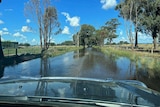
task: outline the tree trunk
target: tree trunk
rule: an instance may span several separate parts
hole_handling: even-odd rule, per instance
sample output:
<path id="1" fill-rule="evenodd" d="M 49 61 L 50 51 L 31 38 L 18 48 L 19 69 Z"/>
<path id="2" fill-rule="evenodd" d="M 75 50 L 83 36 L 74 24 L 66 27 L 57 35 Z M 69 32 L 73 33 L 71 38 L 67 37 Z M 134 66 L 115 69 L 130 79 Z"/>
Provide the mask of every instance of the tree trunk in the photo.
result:
<path id="1" fill-rule="evenodd" d="M 135 48 L 138 48 L 138 34 L 137 27 L 138 17 L 137 19 L 138 15 L 138 10 L 136 5 L 136 18 L 135 31 L 136 32 L 135 35 Z"/>
<path id="2" fill-rule="evenodd" d="M 39 30 L 40 36 L 40 44 L 42 50 L 42 30 L 40 26 Z"/>
<path id="3" fill-rule="evenodd" d="M 1 39 L 1 35 L 0 38 L 0 60 L 3 60 L 4 56 L 2 48 Z"/>
<path id="4" fill-rule="evenodd" d="M 154 49 L 157 49 L 157 37 L 155 36 L 153 36 L 153 39 Z"/>
<path id="5" fill-rule="evenodd" d="M 138 48 L 138 31 L 136 29 L 135 38 L 135 48 Z"/>

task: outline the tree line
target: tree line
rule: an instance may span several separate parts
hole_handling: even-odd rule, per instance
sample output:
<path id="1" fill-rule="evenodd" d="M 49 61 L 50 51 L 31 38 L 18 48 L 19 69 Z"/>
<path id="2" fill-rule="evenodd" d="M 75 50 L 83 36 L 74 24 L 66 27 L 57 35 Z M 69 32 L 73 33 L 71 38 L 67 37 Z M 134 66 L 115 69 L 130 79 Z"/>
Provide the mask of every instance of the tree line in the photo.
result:
<path id="1" fill-rule="evenodd" d="M 157 37 L 160 36 L 160 0 L 121 0 L 119 4 L 115 7 L 115 10 L 119 11 L 119 17 L 121 17 L 125 20 L 124 23 L 126 32 L 133 49 L 134 40 L 135 42 L 135 47 L 138 47 L 138 32 L 147 33 L 145 34 L 151 35 L 153 39 L 154 49 L 158 48 L 157 47 Z M 59 24 L 58 18 L 57 11 L 55 7 L 51 5 L 50 0 L 29 0 L 29 1 L 25 3 L 24 10 L 26 17 L 29 17 L 33 19 L 37 24 L 40 40 L 40 45 L 42 50 L 46 50 L 49 48 L 51 40 L 53 39 L 52 36 L 58 34 L 62 31 L 60 27 L 60 22 Z M 104 40 L 106 39 L 108 44 L 112 43 L 113 39 L 117 37 L 116 32 L 118 25 L 120 25 L 118 19 L 114 18 L 105 23 L 101 28 L 97 29 L 94 28 L 94 26 L 86 24 L 81 25 L 81 29 L 76 33 L 73 36 L 73 41 L 78 47 L 79 45 L 86 46 L 90 46 L 94 45 L 103 46 L 104 44 Z M 3 52 L 0 45 L 0 57 L 3 58 Z M 134 27 L 135 35 L 133 35 L 132 31 Z"/>
<path id="2" fill-rule="evenodd" d="M 73 36 L 73 40 L 74 44 L 79 45 L 81 45 L 85 47 L 85 46 L 89 46 L 87 47 L 94 45 L 99 46 L 103 46 L 104 44 L 104 40 L 107 39 L 108 43 L 111 44 L 114 38 L 118 37 L 118 35 L 116 35 L 116 30 L 119 24 L 120 25 L 119 21 L 117 20 L 119 19 L 114 18 L 108 21 L 102 26 L 101 27 L 100 29 L 95 29 L 94 26 L 86 24 L 81 25 L 81 27 L 80 31 L 79 31 L 75 34 Z"/>

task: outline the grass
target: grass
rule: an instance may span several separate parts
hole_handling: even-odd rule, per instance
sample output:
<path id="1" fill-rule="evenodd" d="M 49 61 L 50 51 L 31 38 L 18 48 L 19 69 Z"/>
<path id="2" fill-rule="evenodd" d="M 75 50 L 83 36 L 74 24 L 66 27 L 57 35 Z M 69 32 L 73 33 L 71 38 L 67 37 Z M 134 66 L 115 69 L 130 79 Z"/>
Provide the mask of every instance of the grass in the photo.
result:
<path id="1" fill-rule="evenodd" d="M 83 48 L 82 47 L 70 46 L 53 46 L 55 47 L 50 47 L 48 51 L 46 52 L 45 53 L 43 57 L 52 57 L 57 56 L 63 54 L 67 52 L 73 51 L 79 49 Z"/>
<path id="2" fill-rule="evenodd" d="M 99 49 L 104 53 L 108 55 L 109 54 L 115 55 L 117 57 L 126 57 L 130 59 L 131 61 L 135 63 L 137 68 L 136 67 L 137 72 L 144 70 L 142 71 L 146 71 L 150 74 L 148 75 L 152 77 L 156 76 L 160 76 L 160 54 L 155 54 L 157 53 L 152 54 L 147 52 L 139 52 L 132 50 L 128 50 L 122 49 L 115 47 L 107 46 L 103 46 L 105 47 L 95 47 Z"/>
<path id="3" fill-rule="evenodd" d="M 20 47 L 17 49 L 17 53 L 18 55 L 30 53 L 31 54 L 40 54 L 41 52 L 41 50 L 39 46 L 30 46 L 28 47 Z M 3 49 L 4 56 L 9 56 L 16 55 L 16 49 L 14 48 L 5 48 L 7 49 Z"/>
<path id="4" fill-rule="evenodd" d="M 51 57 L 66 53 L 67 52 L 76 50 L 81 48 L 83 47 L 69 46 L 51 46 L 46 53 L 45 57 Z M 17 49 L 17 53 L 18 55 L 30 53 L 31 54 L 40 54 L 41 52 L 41 48 L 38 46 L 30 46 L 28 47 L 21 47 Z M 7 48 L 9 49 L 3 49 L 4 56 L 9 56 L 16 55 L 16 49 L 12 48 Z"/>

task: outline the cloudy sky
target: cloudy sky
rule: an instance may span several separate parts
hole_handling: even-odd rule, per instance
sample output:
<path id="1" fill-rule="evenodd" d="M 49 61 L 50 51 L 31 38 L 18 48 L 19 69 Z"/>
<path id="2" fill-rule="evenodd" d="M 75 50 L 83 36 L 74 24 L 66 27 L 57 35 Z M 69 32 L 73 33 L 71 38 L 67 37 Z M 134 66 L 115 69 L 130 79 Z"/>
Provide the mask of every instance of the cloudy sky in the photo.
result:
<path id="1" fill-rule="evenodd" d="M 50 0 L 52 1 L 52 5 L 56 7 L 58 14 L 59 22 L 61 23 L 61 27 L 63 30 L 61 34 L 52 36 L 52 41 L 56 42 L 54 43 L 59 43 L 63 42 L 67 40 L 72 40 L 72 36 L 75 32 L 79 30 L 81 25 L 84 24 L 89 24 L 93 26 L 97 29 L 104 25 L 106 21 L 110 20 L 112 18 L 118 18 L 121 24 L 121 26 L 119 26 L 117 30 L 118 38 L 115 39 L 114 42 L 118 42 L 122 40 L 124 41 L 128 41 L 128 37 L 126 35 L 124 24 L 124 20 L 118 17 L 118 12 L 114 10 L 114 7 L 118 4 L 120 0 Z M 36 22 L 30 17 L 26 17 L 24 14 L 24 4 L 29 0 L 2 0 L 2 2 L 0 5 L 0 35 L 2 35 L 2 40 L 5 41 L 16 41 L 20 43 L 29 43 L 33 45 L 35 45 L 39 44 L 39 39 L 38 28 Z M 139 33 L 139 42 L 144 43 L 150 43 L 152 42 L 152 38 L 141 33 Z"/>

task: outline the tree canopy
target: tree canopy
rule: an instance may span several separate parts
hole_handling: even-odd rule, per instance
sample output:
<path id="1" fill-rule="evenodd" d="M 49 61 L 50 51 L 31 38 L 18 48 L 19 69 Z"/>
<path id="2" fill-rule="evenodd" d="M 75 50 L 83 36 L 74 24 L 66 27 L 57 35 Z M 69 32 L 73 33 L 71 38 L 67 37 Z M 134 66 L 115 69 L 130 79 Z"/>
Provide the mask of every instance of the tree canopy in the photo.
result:
<path id="1" fill-rule="evenodd" d="M 160 1 L 158 0 L 137 0 L 139 1 L 131 0 L 124 0 L 121 2 L 116 7 L 116 11 L 117 9 L 120 13 L 120 16 L 127 20 L 132 21 L 133 24 L 134 22 L 135 27 L 136 36 L 135 34 L 136 40 L 137 38 L 138 31 L 151 35 L 153 38 L 154 47 L 156 50 L 156 44 L 157 38 L 159 34 L 160 30 Z M 132 29 L 130 29 L 130 31 L 129 35 L 133 34 L 132 33 Z M 129 28 L 131 25 L 130 23 Z"/>
<path id="2" fill-rule="evenodd" d="M 61 29 L 60 28 L 60 23 L 58 21 L 57 11 L 55 7 L 51 6 L 50 0 L 29 0 L 25 5 L 25 14 L 28 18 L 30 16 L 34 20 L 35 20 L 36 23 L 37 21 L 38 29 L 39 29 L 40 43 L 42 49 L 47 50 L 49 47 L 50 42 L 52 38 L 52 34 L 53 35 L 60 33 Z M 52 32 L 55 31 L 54 33 Z"/>
<path id="3" fill-rule="evenodd" d="M 121 24 L 117 21 L 119 20 L 114 18 L 110 20 L 105 23 L 104 26 L 103 26 L 99 29 L 95 29 L 92 25 L 84 24 L 81 26 L 81 30 L 75 34 L 73 36 L 73 40 L 75 45 L 78 39 L 80 44 L 81 45 L 85 47 L 85 45 L 89 46 L 96 45 L 103 46 L 104 44 L 104 40 L 107 39 L 110 44 L 112 42 L 114 38 L 118 37 L 118 35 L 116 35 L 116 31 L 118 26 L 119 25 Z M 79 37 L 79 39 L 76 38 Z"/>

